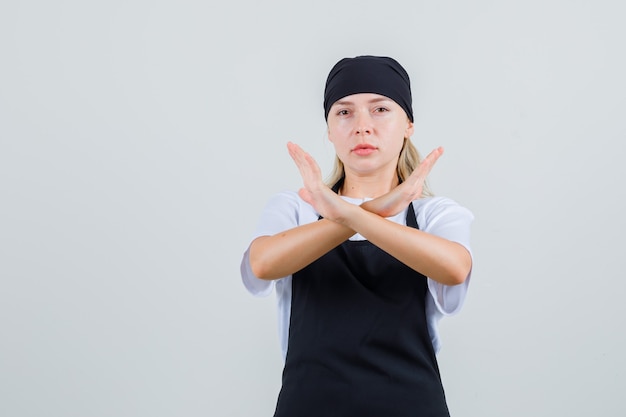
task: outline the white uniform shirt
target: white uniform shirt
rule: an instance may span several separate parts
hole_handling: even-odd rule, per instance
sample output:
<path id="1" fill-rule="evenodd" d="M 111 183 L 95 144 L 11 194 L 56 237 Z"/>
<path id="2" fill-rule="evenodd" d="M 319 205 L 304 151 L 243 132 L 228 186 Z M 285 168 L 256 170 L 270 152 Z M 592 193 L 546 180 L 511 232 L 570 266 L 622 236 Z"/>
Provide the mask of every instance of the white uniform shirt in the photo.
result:
<path id="1" fill-rule="evenodd" d="M 413 201 L 417 222 L 420 230 L 462 244 L 471 253 L 469 242 L 470 238 L 470 225 L 474 218 L 472 213 L 452 200 L 444 197 L 429 197 Z M 276 234 L 294 227 L 318 221 L 319 214 L 315 212 L 312 206 L 305 202 L 294 191 L 285 191 L 272 197 L 263 211 L 256 231 L 252 239 L 262 236 Z M 243 283 L 249 292 L 256 296 L 268 296 L 275 288 L 278 302 L 278 327 L 283 359 L 286 357 L 291 307 L 291 275 L 275 280 L 265 280 L 257 278 L 250 268 L 249 249 L 244 253 L 241 265 L 241 274 Z M 455 314 L 461 309 L 466 295 L 470 279 L 471 271 L 464 283 L 456 286 L 445 285 L 428 278 L 429 294 L 426 301 L 426 317 L 430 336 L 435 352 L 439 351 L 441 345 L 437 326 L 438 322 L 443 316 Z M 387 219 L 400 224 L 406 224 L 406 209 L 400 213 Z M 345 200 L 354 204 L 360 204 L 367 200 L 357 199 L 341 196 Z M 355 234 L 349 240 L 366 240 L 361 235 Z"/>

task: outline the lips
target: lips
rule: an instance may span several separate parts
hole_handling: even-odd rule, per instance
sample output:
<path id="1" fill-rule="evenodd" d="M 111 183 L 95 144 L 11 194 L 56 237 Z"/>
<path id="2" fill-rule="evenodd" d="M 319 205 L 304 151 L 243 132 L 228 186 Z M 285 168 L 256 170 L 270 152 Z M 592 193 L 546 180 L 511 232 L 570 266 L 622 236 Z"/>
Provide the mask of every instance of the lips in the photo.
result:
<path id="1" fill-rule="evenodd" d="M 368 155 L 372 153 L 378 149 L 374 146 L 369 144 L 359 144 L 352 149 L 352 152 L 360 156 L 364 156 Z"/>

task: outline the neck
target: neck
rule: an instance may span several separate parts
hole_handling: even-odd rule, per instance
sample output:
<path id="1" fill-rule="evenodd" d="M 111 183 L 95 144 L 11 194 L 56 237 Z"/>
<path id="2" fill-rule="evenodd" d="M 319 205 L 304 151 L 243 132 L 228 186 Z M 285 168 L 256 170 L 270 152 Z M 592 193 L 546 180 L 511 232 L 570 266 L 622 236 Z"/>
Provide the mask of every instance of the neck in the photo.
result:
<path id="1" fill-rule="evenodd" d="M 392 175 L 378 176 L 361 176 L 353 174 L 351 175 L 347 173 L 343 184 L 340 191 L 340 194 L 348 197 L 357 198 L 376 198 L 389 192 L 399 184 L 399 181 L 395 172 L 395 170 Z"/>

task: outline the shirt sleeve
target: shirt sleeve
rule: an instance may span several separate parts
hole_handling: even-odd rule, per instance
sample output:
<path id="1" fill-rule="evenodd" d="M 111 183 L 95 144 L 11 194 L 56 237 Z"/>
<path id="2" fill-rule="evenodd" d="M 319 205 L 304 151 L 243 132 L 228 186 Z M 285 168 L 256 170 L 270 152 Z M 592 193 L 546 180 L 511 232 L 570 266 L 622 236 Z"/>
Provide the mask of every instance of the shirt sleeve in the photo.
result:
<path id="1" fill-rule="evenodd" d="M 465 247 L 472 257 L 470 245 L 470 227 L 474 217 L 471 211 L 448 198 L 436 197 L 423 202 L 418 219 L 419 224 L 424 226 L 422 230 L 460 244 Z M 455 314 L 462 308 L 468 288 L 471 276 L 471 269 L 466 279 L 462 284 L 452 286 L 443 284 L 429 278 L 428 286 L 432 299 L 431 309 L 436 310 L 438 316 L 445 316 Z"/>
<path id="2" fill-rule="evenodd" d="M 268 202 L 262 212 L 255 232 L 250 240 L 251 242 L 258 237 L 263 236 L 270 236 L 295 227 L 299 224 L 299 220 L 298 215 L 300 207 L 300 200 L 296 193 L 292 191 L 284 191 L 272 197 Z M 252 295 L 259 296 L 266 296 L 270 294 L 274 288 L 276 280 L 267 280 L 261 279 L 255 276 L 251 269 L 249 258 L 249 252 L 250 248 L 249 245 L 244 254 L 241 262 L 240 269 L 242 280 L 245 287 Z"/>

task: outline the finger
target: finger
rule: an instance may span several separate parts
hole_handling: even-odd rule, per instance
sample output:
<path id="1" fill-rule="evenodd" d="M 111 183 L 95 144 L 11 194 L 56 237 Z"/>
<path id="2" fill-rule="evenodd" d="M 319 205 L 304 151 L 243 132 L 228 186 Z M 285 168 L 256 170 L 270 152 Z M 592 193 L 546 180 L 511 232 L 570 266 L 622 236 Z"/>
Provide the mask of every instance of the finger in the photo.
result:
<path id="1" fill-rule="evenodd" d="M 424 160 L 425 161 L 426 161 L 432 165 L 436 162 L 443 153 L 444 152 L 444 148 L 440 146 L 432 151 L 431 152 Z"/>
<path id="2" fill-rule="evenodd" d="M 314 158 L 300 147 L 289 141 L 287 145 L 290 155 L 296 164 L 306 187 L 314 187 L 316 183 L 322 181 L 320 169 Z"/>
<path id="3" fill-rule="evenodd" d="M 298 163 L 302 164 L 306 164 L 316 166 L 317 164 L 313 158 L 298 145 L 291 142 L 288 142 L 287 146 L 291 157 Z"/>
<path id="4" fill-rule="evenodd" d="M 406 181 L 411 187 L 421 187 L 432 169 L 435 163 L 443 153 L 444 150 L 443 147 L 438 147 L 432 151 L 421 161 L 419 165 L 411 174 Z"/>
<path id="5" fill-rule="evenodd" d="M 417 170 L 419 172 L 419 176 L 424 179 L 429 174 L 432 169 L 434 165 L 441 156 L 444 150 L 443 147 L 438 147 L 431 152 L 420 164 Z"/>
<path id="6" fill-rule="evenodd" d="M 306 169 L 306 165 L 307 163 L 304 151 L 297 145 L 288 141 L 287 147 L 290 155 L 296 164 L 302 175 L 304 169 Z"/>
<path id="7" fill-rule="evenodd" d="M 297 163 L 302 160 L 302 154 L 304 151 L 296 144 L 288 141 L 287 145 L 288 151 L 292 159 Z"/>
<path id="8" fill-rule="evenodd" d="M 312 205 L 313 205 L 313 200 L 310 192 L 305 188 L 301 188 L 298 192 L 298 194 L 302 199 L 304 201 Z"/>

